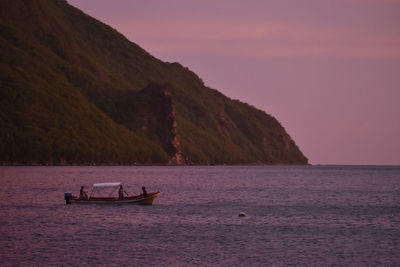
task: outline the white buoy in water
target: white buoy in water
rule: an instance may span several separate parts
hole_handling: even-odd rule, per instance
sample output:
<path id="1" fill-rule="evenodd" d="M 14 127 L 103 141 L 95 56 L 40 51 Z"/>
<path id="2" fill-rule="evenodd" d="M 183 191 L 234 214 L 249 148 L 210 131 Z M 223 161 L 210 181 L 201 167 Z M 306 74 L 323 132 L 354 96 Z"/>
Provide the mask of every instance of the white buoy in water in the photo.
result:
<path id="1" fill-rule="evenodd" d="M 241 217 L 246 217 L 246 213 L 242 212 L 240 212 L 238 216 Z"/>

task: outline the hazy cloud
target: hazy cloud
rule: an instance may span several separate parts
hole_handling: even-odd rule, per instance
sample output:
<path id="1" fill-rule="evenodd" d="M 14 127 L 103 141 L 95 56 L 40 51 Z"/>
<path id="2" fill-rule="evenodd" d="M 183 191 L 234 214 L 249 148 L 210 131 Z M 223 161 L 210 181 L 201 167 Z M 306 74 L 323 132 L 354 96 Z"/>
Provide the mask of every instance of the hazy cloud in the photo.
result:
<path id="1" fill-rule="evenodd" d="M 279 21 L 257 20 L 240 20 L 232 18 L 226 19 L 196 19 L 184 20 L 174 19 L 166 22 L 162 19 L 149 20 L 140 20 L 118 21 L 119 27 L 128 37 L 146 45 L 146 48 L 157 53 L 185 51 L 196 53 L 207 51 L 209 53 L 251 56 L 281 57 L 312 56 L 326 56 L 376 58 L 400 58 L 400 35 L 393 33 L 384 33 L 368 29 L 339 26 L 319 25 Z"/>

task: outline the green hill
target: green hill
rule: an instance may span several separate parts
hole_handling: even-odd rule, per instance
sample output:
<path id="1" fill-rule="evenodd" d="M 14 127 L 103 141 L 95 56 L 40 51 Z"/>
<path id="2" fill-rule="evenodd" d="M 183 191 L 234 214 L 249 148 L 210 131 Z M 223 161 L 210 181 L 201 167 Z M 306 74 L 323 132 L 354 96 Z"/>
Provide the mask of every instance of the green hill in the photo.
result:
<path id="1" fill-rule="evenodd" d="M 107 164 L 220 164 L 254 163 L 275 164 L 306 164 L 307 160 L 277 120 L 260 110 L 239 101 L 230 99 L 213 89 L 206 87 L 198 76 L 178 63 L 168 63 L 160 61 L 110 27 L 85 14 L 62 0 L 2 0 L 0 4 L 0 163 L 45 163 L 56 164 L 63 163 L 84 164 L 88 163 Z"/>

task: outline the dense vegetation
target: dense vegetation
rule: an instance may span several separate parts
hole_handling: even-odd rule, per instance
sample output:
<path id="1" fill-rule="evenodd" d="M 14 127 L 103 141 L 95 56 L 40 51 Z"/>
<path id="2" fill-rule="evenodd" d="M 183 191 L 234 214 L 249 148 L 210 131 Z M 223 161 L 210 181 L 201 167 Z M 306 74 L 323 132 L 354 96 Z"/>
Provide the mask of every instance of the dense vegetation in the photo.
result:
<path id="1" fill-rule="evenodd" d="M 155 58 L 110 27 L 86 15 L 63 0 L 2 0 L 0 4 L 0 163 L 93 163 L 116 164 L 151 163 L 167 164 L 178 152 L 183 157 L 178 163 L 213 164 L 231 163 L 306 164 L 307 160 L 277 120 L 261 111 L 239 101 L 229 99 L 217 91 L 206 87 L 198 76 L 178 63 L 165 63 Z"/>

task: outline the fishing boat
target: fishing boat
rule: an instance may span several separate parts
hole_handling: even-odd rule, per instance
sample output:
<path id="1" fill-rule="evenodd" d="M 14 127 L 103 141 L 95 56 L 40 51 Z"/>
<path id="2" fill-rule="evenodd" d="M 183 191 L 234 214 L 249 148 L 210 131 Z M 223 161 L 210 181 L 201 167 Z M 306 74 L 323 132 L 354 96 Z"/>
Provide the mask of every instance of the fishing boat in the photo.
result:
<path id="1" fill-rule="evenodd" d="M 143 193 L 138 195 L 130 195 L 123 191 L 123 194 L 119 194 L 119 191 L 122 185 L 120 182 L 114 182 L 112 183 L 97 183 L 93 185 L 89 193 L 85 192 L 81 192 L 79 196 L 75 196 L 68 192 L 65 193 L 64 196 L 66 204 L 76 203 L 83 204 L 129 204 L 148 205 L 152 205 L 154 200 L 160 193 L 159 191 L 155 192 L 147 193 L 143 186 Z M 84 190 L 82 186 L 81 191 Z"/>

